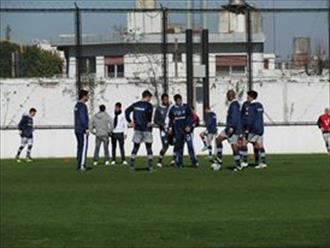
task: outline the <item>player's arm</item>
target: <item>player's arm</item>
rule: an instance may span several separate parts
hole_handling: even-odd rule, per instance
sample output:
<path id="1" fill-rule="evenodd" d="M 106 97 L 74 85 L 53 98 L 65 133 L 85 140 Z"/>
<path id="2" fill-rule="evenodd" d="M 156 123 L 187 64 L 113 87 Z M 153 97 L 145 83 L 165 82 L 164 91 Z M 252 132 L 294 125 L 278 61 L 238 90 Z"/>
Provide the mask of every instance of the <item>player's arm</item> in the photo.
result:
<path id="1" fill-rule="evenodd" d="M 152 121 L 153 107 L 150 103 L 147 111 L 147 123 L 149 124 L 147 124 L 150 128 L 152 125 Z"/>
<path id="2" fill-rule="evenodd" d="M 322 121 L 320 116 L 317 121 L 317 125 L 320 130 L 322 127 L 321 123 Z"/>
<path id="3" fill-rule="evenodd" d="M 80 122 L 84 130 L 84 131 L 88 131 L 89 124 L 89 120 L 88 115 L 87 108 L 86 106 L 82 106 L 78 108 L 78 113 Z"/>
<path id="4" fill-rule="evenodd" d="M 26 117 L 24 116 L 23 115 L 19 123 L 18 124 L 18 128 L 21 132 L 24 128 L 24 126 L 26 122 Z"/>
<path id="5" fill-rule="evenodd" d="M 161 118 L 161 114 L 159 108 L 156 108 L 154 116 L 154 123 L 160 127 L 161 129 L 163 125 L 163 122 L 162 124 L 160 120 Z"/>
<path id="6" fill-rule="evenodd" d="M 168 112 L 167 120 L 166 121 L 168 124 L 169 129 L 169 133 L 173 133 L 174 121 L 174 116 L 172 108 L 173 110 L 172 106 Z"/>
<path id="7" fill-rule="evenodd" d="M 186 132 L 190 132 L 193 124 L 192 122 L 192 118 L 193 114 L 192 109 L 188 106 L 187 105 L 186 116 L 186 121 L 185 126 Z"/>
<path id="8" fill-rule="evenodd" d="M 129 125 L 130 127 L 130 125 L 133 126 L 133 124 L 132 120 L 130 116 L 134 109 L 134 104 L 130 105 L 125 111 L 125 117 Z"/>

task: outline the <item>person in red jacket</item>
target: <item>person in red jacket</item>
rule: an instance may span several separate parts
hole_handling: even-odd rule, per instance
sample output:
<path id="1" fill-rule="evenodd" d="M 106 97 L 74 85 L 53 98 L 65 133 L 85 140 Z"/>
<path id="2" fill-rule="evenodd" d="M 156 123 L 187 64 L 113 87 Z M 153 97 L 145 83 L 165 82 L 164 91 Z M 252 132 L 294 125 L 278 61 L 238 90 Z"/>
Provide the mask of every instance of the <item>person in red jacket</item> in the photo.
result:
<path id="1" fill-rule="evenodd" d="M 317 124 L 321 131 L 323 135 L 323 136 L 326 146 L 328 153 L 329 157 L 330 155 L 330 113 L 329 108 L 326 108 L 324 112 L 318 119 Z"/>

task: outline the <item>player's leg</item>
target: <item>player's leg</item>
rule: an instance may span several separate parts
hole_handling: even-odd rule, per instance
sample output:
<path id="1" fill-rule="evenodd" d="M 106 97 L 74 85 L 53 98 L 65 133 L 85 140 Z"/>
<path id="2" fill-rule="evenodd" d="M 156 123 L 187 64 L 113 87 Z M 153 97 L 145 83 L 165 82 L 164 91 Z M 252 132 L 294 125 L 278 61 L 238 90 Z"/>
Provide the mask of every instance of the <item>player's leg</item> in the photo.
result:
<path id="1" fill-rule="evenodd" d="M 255 148 L 258 150 L 259 158 L 260 163 L 254 168 L 258 169 L 262 169 L 267 167 L 266 160 L 266 154 L 265 149 L 263 145 L 263 137 L 259 135 L 257 141 L 256 139 Z"/>
<path id="2" fill-rule="evenodd" d="M 103 138 L 102 136 L 103 141 L 104 153 L 104 161 L 106 166 L 110 164 L 109 159 L 110 161 L 109 148 L 109 138 L 108 136 L 104 136 Z"/>
<path id="3" fill-rule="evenodd" d="M 26 158 L 28 162 L 31 162 L 32 160 L 31 153 L 33 145 L 33 138 L 29 138 L 27 141 L 27 147 Z"/>
<path id="4" fill-rule="evenodd" d="M 84 134 L 82 133 L 76 133 L 77 145 L 77 155 L 76 159 L 77 163 L 77 170 L 83 169 L 82 170 L 85 168 L 81 168 L 82 158 L 83 149 L 84 143 Z"/>
<path id="5" fill-rule="evenodd" d="M 148 169 L 150 172 L 153 168 L 153 158 L 152 147 L 152 143 L 145 143 L 147 152 L 148 165 Z"/>
<path id="6" fill-rule="evenodd" d="M 163 165 L 163 160 L 164 156 L 167 151 L 169 147 L 167 135 L 165 131 L 160 131 L 160 135 L 162 146 L 161 150 L 160 151 L 158 159 L 158 163 L 157 165 L 158 167 L 162 167 Z"/>
<path id="7" fill-rule="evenodd" d="M 122 164 L 127 165 L 126 159 L 125 156 L 125 151 L 124 147 L 125 137 L 124 133 L 120 133 L 119 135 L 118 133 L 118 139 L 119 145 L 121 156 L 121 160 Z"/>
<path id="8" fill-rule="evenodd" d="M 232 143 L 231 141 L 232 153 L 233 151 L 234 164 L 236 168 L 234 169 L 236 170 L 240 170 L 243 168 L 240 166 L 241 162 L 241 157 L 239 152 L 239 148 L 237 143 Z"/>
<path id="9" fill-rule="evenodd" d="M 21 137 L 21 143 L 18 149 L 17 153 L 15 157 L 18 163 L 21 162 L 19 156 L 20 158 L 20 155 L 24 148 L 27 144 L 27 140 L 29 140 L 25 137 Z"/>
<path id="10" fill-rule="evenodd" d="M 115 165 L 116 163 L 116 154 L 117 138 L 117 133 L 113 133 L 111 137 L 112 154 L 112 160 L 111 165 Z"/>
<path id="11" fill-rule="evenodd" d="M 212 150 L 213 150 L 212 143 L 214 139 L 215 134 L 208 133 L 206 137 L 207 137 L 207 143 L 208 155 L 208 159 L 210 162 L 213 161 L 213 157 Z"/>
<path id="12" fill-rule="evenodd" d="M 204 145 L 204 148 L 203 146 L 202 151 L 206 151 L 208 148 L 207 133 L 208 132 L 204 131 L 200 133 L 200 137 Z"/>
<path id="13" fill-rule="evenodd" d="M 222 165 L 223 149 L 223 141 L 227 139 L 227 135 L 224 129 L 216 139 L 216 150 L 217 154 L 216 155 L 215 162 L 219 164 L 220 165 Z"/>
<path id="14" fill-rule="evenodd" d="M 175 159 L 175 165 L 178 169 L 182 164 L 182 157 L 184 141 L 184 138 L 182 134 L 176 134 L 175 139 L 174 147 Z"/>
<path id="15" fill-rule="evenodd" d="M 248 143 L 247 139 L 243 138 L 245 137 L 240 137 L 239 144 L 239 153 L 241 157 L 242 162 L 241 163 L 241 167 L 243 168 L 248 167 L 248 146 L 247 148 Z"/>
<path id="16" fill-rule="evenodd" d="M 93 158 L 93 165 L 96 166 L 97 166 L 99 158 L 99 152 L 102 142 L 102 138 L 98 136 L 95 136 L 95 146 Z"/>
<path id="17" fill-rule="evenodd" d="M 133 148 L 131 154 L 130 169 L 134 170 L 135 168 L 135 162 L 136 156 L 140 147 L 141 142 L 142 144 L 143 138 L 143 132 L 141 131 L 136 130 L 134 131 L 133 140 Z"/>
<path id="18" fill-rule="evenodd" d="M 82 155 L 81 166 L 81 170 L 83 167 L 83 170 L 86 169 L 87 155 L 88 145 L 88 141 L 89 137 L 87 133 L 83 134 L 83 148 Z"/>
<path id="19" fill-rule="evenodd" d="M 185 142 L 187 143 L 188 151 L 193 168 L 194 167 L 198 167 L 198 162 L 195 152 L 193 142 L 192 134 L 190 132 L 189 134 L 185 134 Z"/>
<path id="20" fill-rule="evenodd" d="M 330 134 L 329 132 L 327 133 L 323 133 L 323 137 L 327 151 L 329 156 L 330 156 Z"/>

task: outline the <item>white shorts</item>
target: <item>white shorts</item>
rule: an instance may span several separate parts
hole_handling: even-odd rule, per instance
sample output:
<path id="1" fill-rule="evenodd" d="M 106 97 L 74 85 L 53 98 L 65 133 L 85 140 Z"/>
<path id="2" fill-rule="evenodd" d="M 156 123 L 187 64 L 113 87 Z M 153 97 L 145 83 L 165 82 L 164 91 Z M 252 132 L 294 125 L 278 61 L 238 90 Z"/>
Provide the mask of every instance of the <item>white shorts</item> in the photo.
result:
<path id="1" fill-rule="evenodd" d="M 33 145 L 33 138 L 21 137 L 21 144 L 22 146 L 29 145 Z"/>
<path id="2" fill-rule="evenodd" d="M 225 131 L 226 130 L 222 130 L 220 134 L 220 136 L 221 136 L 227 139 L 229 144 L 236 144 L 238 141 L 240 137 L 239 135 L 235 134 L 234 134 L 229 137 Z"/>
<path id="3" fill-rule="evenodd" d="M 257 143 L 261 145 L 263 145 L 263 136 L 257 135 L 258 134 L 249 133 L 247 139 L 248 142 L 253 143 Z"/>
<path id="4" fill-rule="evenodd" d="M 152 132 L 148 131 L 143 131 L 135 130 L 134 133 L 132 141 L 135 143 L 139 144 L 144 142 L 145 143 L 152 143 L 153 141 L 153 139 Z"/>

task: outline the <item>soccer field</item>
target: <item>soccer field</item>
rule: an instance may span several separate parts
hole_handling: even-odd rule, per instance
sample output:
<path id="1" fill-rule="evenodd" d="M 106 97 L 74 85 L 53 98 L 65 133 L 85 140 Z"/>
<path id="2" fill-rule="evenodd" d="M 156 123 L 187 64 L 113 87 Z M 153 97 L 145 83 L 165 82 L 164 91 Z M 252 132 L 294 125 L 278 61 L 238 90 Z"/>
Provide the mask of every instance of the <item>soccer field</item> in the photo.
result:
<path id="1" fill-rule="evenodd" d="M 152 173 L 142 170 L 132 172 L 120 165 L 109 167 L 99 166 L 84 173 L 75 172 L 74 160 L 66 161 L 62 159 L 42 159 L 29 163 L 16 164 L 13 160 L 1 160 L 1 248 L 26 247 L 30 248 L 47 247 L 199 247 L 298 247 L 329 247 L 330 241 L 329 158 L 325 155 L 269 155 L 268 160 L 269 168 L 261 171 L 250 168 L 240 172 L 234 172 L 226 168 L 218 172 L 212 172 L 205 158 L 200 158 L 201 165 L 199 169 L 186 168 L 176 169 L 170 167 L 159 169 Z M 137 167 L 142 168 L 147 160 L 140 158 Z M 225 165 L 232 165 L 232 157 L 225 157 Z"/>

